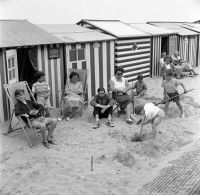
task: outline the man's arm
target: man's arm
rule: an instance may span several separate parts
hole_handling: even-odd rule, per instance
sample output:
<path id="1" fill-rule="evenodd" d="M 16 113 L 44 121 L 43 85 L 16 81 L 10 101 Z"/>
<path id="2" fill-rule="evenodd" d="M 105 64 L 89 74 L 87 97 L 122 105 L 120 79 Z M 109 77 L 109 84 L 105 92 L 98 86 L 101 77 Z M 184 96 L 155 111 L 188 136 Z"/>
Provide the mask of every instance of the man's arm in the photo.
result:
<path id="1" fill-rule="evenodd" d="M 90 103 L 91 106 L 96 107 L 103 108 L 104 109 L 107 107 L 103 105 L 97 103 L 97 95 L 93 97 Z"/>

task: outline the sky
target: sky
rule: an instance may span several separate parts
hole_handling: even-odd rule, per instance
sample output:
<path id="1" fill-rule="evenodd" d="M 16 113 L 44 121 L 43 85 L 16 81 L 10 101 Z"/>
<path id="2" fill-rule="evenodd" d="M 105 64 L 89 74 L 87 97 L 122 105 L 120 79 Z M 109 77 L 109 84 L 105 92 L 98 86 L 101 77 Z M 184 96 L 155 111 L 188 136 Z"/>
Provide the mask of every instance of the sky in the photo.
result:
<path id="1" fill-rule="evenodd" d="M 145 23 L 148 21 L 168 21 L 193 22 L 200 19 L 200 0 L 131 0 L 0 0 L 0 19 L 26 19 L 31 22 L 35 24 L 73 24 L 83 19 L 111 20 L 120 20 L 124 22 L 131 23 Z"/>

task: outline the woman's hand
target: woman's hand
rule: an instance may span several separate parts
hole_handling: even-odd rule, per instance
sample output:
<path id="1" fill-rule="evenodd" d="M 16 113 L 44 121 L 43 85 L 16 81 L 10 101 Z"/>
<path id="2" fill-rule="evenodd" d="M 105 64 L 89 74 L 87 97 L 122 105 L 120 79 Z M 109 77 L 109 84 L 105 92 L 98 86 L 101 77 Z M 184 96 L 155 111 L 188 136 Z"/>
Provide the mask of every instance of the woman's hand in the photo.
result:
<path id="1" fill-rule="evenodd" d="M 34 110 L 30 110 L 29 114 L 35 116 L 39 113 L 39 110 L 32 109 Z"/>

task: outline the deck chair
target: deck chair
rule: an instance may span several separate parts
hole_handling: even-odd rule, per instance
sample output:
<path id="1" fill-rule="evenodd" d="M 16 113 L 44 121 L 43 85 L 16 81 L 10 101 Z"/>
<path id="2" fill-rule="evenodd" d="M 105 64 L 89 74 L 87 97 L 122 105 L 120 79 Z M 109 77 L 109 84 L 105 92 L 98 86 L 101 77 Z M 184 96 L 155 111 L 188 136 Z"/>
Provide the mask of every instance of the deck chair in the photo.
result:
<path id="1" fill-rule="evenodd" d="M 9 99 L 11 104 L 12 110 L 10 119 L 9 123 L 9 127 L 7 132 L 6 135 L 16 131 L 17 130 L 23 130 L 24 133 L 31 148 L 33 147 L 33 146 L 26 132 L 26 129 L 29 128 L 32 130 L 34 130 L 28 117 L 28 115 L 21 115 L 17 117 L 18 121 L 14 126 L 13 128 L 12 126 L 12 122 L 14 115 L 15 109 L 14 105 L 18 102 L 17 101 L 14 94 L 16 89 L 20 89 L 24 90 L 24 94 L 26 99 L 29 100 L 31 99 L 31 95 L 32 96 L 32 100 L 36 102 L 36 101 L 26 81 L 21 81 L 23 82 L 18 82 L 11 84 L 6 84 L 5 83 L 4 88 Z M 19 124 L 21 126 L 18 128 L 15 127 Z M 25 116 L 27 123 L 25 123 L 24 118 Z"/>
<path id="2" fill-rule="evenodd" d="M 79 109 L 80 111 L 80 116 L 82 115 L 83 109 L 84 107 L 88 106 L 87 93 L 87 75 L 88 71 L 87 70 L 79 69 L 68 69 L 68 76 L 66 80 L 66 84 L 70 81 L 69 78 L 69 76 L 71 72 L 75 72 L 79 74 L 79 81 L 82 82 L 83 86 L 83 92 L 82 96 L 83 100 L 83 106 Z M 65 89 L 62 93 L 62 99 L 64 98 L 65 94 Z M 61 115 L 63 111 L 62 110 L 61 108 Z"/>
<path id="3" fill-rule="evenodd" d="M 115 106 L 112 113 L 116 112 L 114 111 L 117 110 L 117 117 L 121 117 L 119 116 L 125 112 L 121 111 L 119 102 L 118 101 L 118 97 L 117 92 L 111 91 L 110 89 L 110 85 L 109 82 L 107 87 L 108 93 L 110 93 L 113 98 L 115 95 L 116 99 Z M 132 113 L 134 114 L 134 93 L 132 88 L 131 93 L 132 99 L 133 109 Z M 133 81 L 132 84 L 133 86 Z"/>

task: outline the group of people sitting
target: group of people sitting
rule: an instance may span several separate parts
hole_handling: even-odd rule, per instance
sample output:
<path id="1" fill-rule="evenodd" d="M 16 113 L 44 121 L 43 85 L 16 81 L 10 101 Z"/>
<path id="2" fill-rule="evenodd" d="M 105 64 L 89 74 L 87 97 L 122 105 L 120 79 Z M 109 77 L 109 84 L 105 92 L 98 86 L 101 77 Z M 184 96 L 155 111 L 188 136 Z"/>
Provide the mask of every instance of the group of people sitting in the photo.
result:
<path id="1" fill-rule="evenodd" d="M 57 144 L 52 138 L 52 134 L 57 124 L 57 120 L 60 121 L 65 120 L 69 121 L 74 117 L 76 112 L 79 107 L 83 106 L 84 101 L 83 98 L 83 87 L 81 82 L 79 82 L 79 74 L 75 72 L 71 72 L 69 76 L 70 80 L 65 87 L 65 95 L 62 101 L 61 106 L 62 111 L 63 115 L 57 119 L 51 118 L 49 110 L 50 105 L 49 101 L 50 89 L 49 85 L 45 78 L 45 73 L 38 71 L 36 74 L 37 82 L 33 84 L 32 88 L 32 92 L 36 95 L 37 103 L 31 100 L 26 100 L 24 95 L 24 91 L 19 89 L 15 90 L 15 96 L 18 102 L 15 106 L 15 112 L 16 116 L 22 116 L 27 115 L 31 121 L 32 126 L 40 129 L 43 139 L 43 145 L 49 149 L 49 144 Z M 123 110 L 126 108 L 127 119 L 126 120 L 127 123 L 132 123 L 134 119 L 132 112 L 133 108 L 132 102 L 133 100 L 131 96 L 127 92 L 132 89 L 136 89 L 135 95 L 139 97 L 143 96 L 147 89 L 146 85 L 143 81 L 143 76 L 138 74 L 137 79 L 138 81 L 132 86 L 130 86 L 127 80 L 122 76 L 124 72 L 123 68 L 118 67 L 115 72 L 115 76 L 111 78 L 109 83 L 110 89 L 113 93 L 106 93 L 105 88 L 99 88 L 96 95 L 92 99 L 90 103 L 94 108 L 93 114 L 95 118 L 95 123 L 93 127 L 95 129 L 100 126 L 99 118 L 108 118 L 107 126 L 114 127 L 114 124 L 112 119 L 113 107 L 116 101 L 119 103 L 121 109 Z M 73 109 L 67 117 L 66 113 L 68 112 L 64 112 L 69 108 Z M 46 126 L 51 126 L 48 130 L 48 134 L 46 136 Z"/>
<path id="2" fill-rule="evenodd" d="M 166 55 L 166 52 L 163 52 L 162 54 L 162 58 L 160 59 L 161 71 L 161 76 L 165 76 L 164 75 L 165 70 L 169 69 L 173 72 L 176 79 L 180 79 L 187 75 L 193 76 L 198 75 L 194 70 L 194 69 L 191 64 L 191 63 L 184 61 L 180 58 L 178 50 L 177 52 L 176 50 L 172 56 L 168 55 Z"/>
<path id="3" fill-rule="evenodd" d="M 49 110 L 50 103 L 49 102 L 50 88 L 47 81 L 46 83 L 45 74 L 39 70 L 36 74 L 37 82 L 33 84 L 32 91 L 37 97 L 37 103 L 31 100 L 26 100 L 24 96 L 24 91 L 19 89 L 15 90 L 15 96 L 18 102 L 15 106 L 15 112 L 16 116 L 28 115 L 33 127 L 39 128 L 43 139 L 43 145 L 47 148 L 49 148 L 49 144 L 56 144 L 52 137 L 52 134 L 57 125 L 57 121 L 67 120 L 68 121 L 74 117 L 76 112 L 79 107 L 83 106 L 84 102 L 83 95 L 83 88 L 82 84 L 79 80 L 79 74 L 75 72 L 71 72 L 69 76 L 70 80 L 65 87 L 65 94 L 61 104 L 61 107 L 63 115 L 57 119 L 51 117 Z M 134 85 L 129 85 L 128 81 L 123 77 L 124 69 L 118 66 L 115 70 L 115 75 L 109 80 L 109 92 L 107 93 L 105 89 L 101 87 L 97 90 L 97 94 L 91 99 L 90 103 L 94 108 L 93 114 L 95 118 L 95 123 L 93 127 L 96 130 L 100 125 L 100 118 L 106 118 L 109 120 L 106 124 L 110 127 L 115 127 L 112 119 L 113 107 L 115 103 L 119 104 L 121 110 L 126 109 L 126 123 L 133 123 L 136 119 L 134 113 L 137 115 L 143 115 L 145 116 L 142 121 L 142 126 L 151 122 L 152 124 L 153 138 L 155 139 L 157 130 L 156 129 L 157 125 L 161 123 L 165 115 L 163 111 L 153 104 L 149 105 L 149 103 L 139 105 L 133 108 L 133 96 L 141 97 L 145 94 L 147 87 L 143 80 L 143 75 L 138 75 L 137 80 Z M 163 56 L 162 69 L 162 73 L 163 77 L 162 86 L 164 89 L 164 99 L 166 100 L 165 107 L 165 112 L 167 111 L 170 101 L 175 101 L 180 110 L 182 119 L 184 117 L 184 113 L 180 101 L 177 87 L 181 85 L 186 93 L 187 91 L 183 83 L 173 79 L 174 73 L 179 80 L 179 75 L 176 70 L 176 66 L 180 64 L 183 66 L 183 62 L 178 57 L 177 50 L 174 55 L 178 60 L 170 56 Z M 70 107 L 72 110 L 68 117 L 65 111 Z M 194 69 L 190 67 L 191 68 L 186 69 L 196 75 Z M 129 95 L 128 91 L 136 89 L 136 91 Z M 46 135 L 46 126 L 50 126 L 48 129 L 48 134 Z"/>

